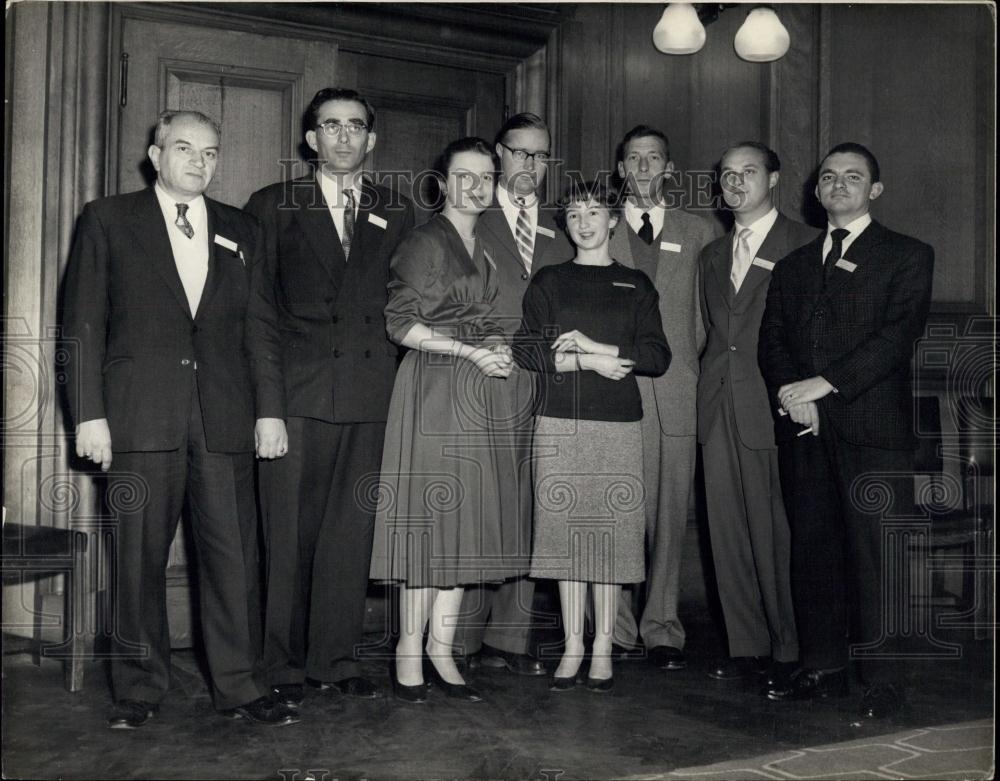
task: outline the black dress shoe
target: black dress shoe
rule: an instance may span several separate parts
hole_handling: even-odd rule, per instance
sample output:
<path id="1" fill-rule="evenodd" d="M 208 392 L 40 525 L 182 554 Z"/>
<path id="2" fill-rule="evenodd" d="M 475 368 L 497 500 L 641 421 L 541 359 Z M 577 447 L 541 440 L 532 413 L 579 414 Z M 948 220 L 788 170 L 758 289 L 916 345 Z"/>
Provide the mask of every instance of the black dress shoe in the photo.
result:
<path id="1" fill-rule="evenodd" d="M 588 677 L 586 681 L 586 688 L 590 691 L 600 693 L 606 693 L 612 690 L 614 683 L 614 676 L 603 679 L 597 679 Z"/>
<path id="2" fill-rule="evenodd" d="M 707 673 L 709 677 L 718 680 L 736 680 L 764 674 L 767 669 L 768 661 L 766 657 L 745 656 L 743 657 L 733 657 L 722 662 Z"/>
<path id="3" fill-rule="evenodd" d="M 807 668 L 801 668 L 789 677 L 766 689 L 766 698 L 776 701 L 796 701 L 816 698 L 843 697 L 848 693 L 848 676 L 846 668 L 829 671 Z"/>
<path id="4" fill-rule="evenodd" d="M 532 676 L 542 676 L 547 674 L 543 663 L 525 654 L 518 654 L 505 651 L 484 644 L 478 656 L 480 666 L 498 669 L 506 669 L 519 675 Z"/>
<path id="5" fill-rule="evenodd" d="M 265 696 L 222 713 L 228 717 L 234 719 L 245 719 L 257 725 L 274 727 L 291 725 L 300 722 L 300 717 L 295 710 L 269 696 Z"/>
<path id="6" fill-rule="evenodd" d="M 648 654 L 650 663 L 654 666 L 661 669 L 674 671 L 683 669 L 687 666 L 687 662 L 684 652 L 680 649 L 670 646 L 663 645 L 650 648 Z"/>
<path id="7" fill-rule="evenodd" d="M 892 684 L 877 683 L 868 687 L 865 691 L 861 702 L 860 713 L 863 718 L 872 719 L 878 719 L 889 718 L 896 715 L 904 708 L 905 698 L 902 689 Z"/>
<path id="8" fill-rule="evenodd" d="M 614 660 L 629 660 L 645 658 L 646 654 L 645 648 L 641 645 L 634 647 L 627 647 L 612 643 L 610 658 Z"/>
<path id="9" fill-rule="evenodd" d="M 798 668 L 798 662 L 784 662 L 772 661 L 763 675 L 763 686 L 765 690 L 779 686 L 789 679 Z"/>
<path id="10" fill-rule="evenodd" d="M 448 697 L 463 700 L 470 702 L 479 702 L 483 700 L 482 695 L 476 690 L 466 684 L 453 684 L 444 680 L 433 663 L 428 661 L 424 664 L 425 677 L 444 692 Z"/>
<path id="11" fill-rule="evenodd" d="M 339 680 L 332 683 L 332 686 L 342 694 L 347 696 L 364 699 L 375 699 L 381 696 L 380 690 L 371 682 L 364 678 L 355 676 Z"/>
<path id="12" fill-rule="evenodd" d="M 144 725 L 148 721 L 155 716 L 159 709 L 158 705 L 144 701 L 132 700 L 125 699 L 118 702 L 108 720 L 108 726 L 112 729 L 136 729 Z"/>
<path id="13" fill-rule="evenodd" d="M 274 699 L 290 708 L 298 708 L 304 700 L 304 688 L 302 684 L 279 684 L 271 687 L 272 694 Z"/>

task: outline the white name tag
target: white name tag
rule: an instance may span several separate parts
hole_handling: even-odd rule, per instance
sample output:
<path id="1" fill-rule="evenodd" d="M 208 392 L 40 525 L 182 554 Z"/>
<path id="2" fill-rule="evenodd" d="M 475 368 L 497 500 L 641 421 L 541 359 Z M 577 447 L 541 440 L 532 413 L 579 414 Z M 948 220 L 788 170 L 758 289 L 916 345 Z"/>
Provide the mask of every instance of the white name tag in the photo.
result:
<path id="1" fill-rule="evenodd" d="M 237 244 L 231 240 L 215 233 L 214 242 L 227 249 L 234 252 L 237 252 Z"/>
<path id="2" fill-rule="evenodd" d="M 668 251 L 678 253 L 682 251 L 682 245 L 671 242 L 660 242 L 660 249 L 664 251 Z"/>
<path id="3" fill-rule="evenodd" d="M 769 271 L 772 271 L 775 265 L 775 263 L 762 258 L 754 258 L 751 265 L 757 266 Z"/>
<path id="4" fill-rule="evenodd" d="M 623 282 L 613 282 L 613 286 L 635 289 L 635 285 L 631 283 Z"/>
<path id="5" fill-rule="evenodd" d="M 542 226 L 538 226 L 536 230 L 537 233 L 550 238 L 555 238 L 555 234 L 552 230 Z"/>
<path id="6" fill-rule="evenodd" d="M 852 273 L 856 270 L 857 266 L 856 264 L 845 259 L 841 258 L 836 261 L 835 266 L 845 270 Z"/>
<path id="7" fill-rule="evenodd" d="M 369 212 L 368 221 L 373 224 L 384 230 L 387 228 L 387 221 L 379 216 Z"/>

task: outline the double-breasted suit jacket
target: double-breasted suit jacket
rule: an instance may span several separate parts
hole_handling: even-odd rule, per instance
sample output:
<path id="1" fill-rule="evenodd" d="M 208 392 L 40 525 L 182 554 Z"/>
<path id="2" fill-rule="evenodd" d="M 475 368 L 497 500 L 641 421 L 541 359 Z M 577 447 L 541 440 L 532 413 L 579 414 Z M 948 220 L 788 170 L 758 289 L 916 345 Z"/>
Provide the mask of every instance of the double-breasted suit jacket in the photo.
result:
<path id="1" fill-rule="evenodd" d="M 362 640 L 374 507 L 362 498 L 364 485 L 373 484 L 379 469 L 387 414 L 398 361 L 398 349 L 387 337 L 384 317 L 390 259 L 401 238 L 415 224 L 411 201 L 387 188 L 364 182 L 356 195 L 357 207 L 348 257 L 316 174 L 269 186 L 251 195 L 246 209 L 262 221 L 266 243 L 266 262 L 255 293 L 274 302 L 284 382 L 275 405 L 286 420 L 290 448 L 286 457 L 260 466 L 260 495 L 268 557 L 267 606 L 264 663 L 271 685 L 302 684 L 304 677 L 334 683 L 361 675 L 353 653 Z"/>
<path id="2" fill-rule="evenodd" d="M 389 259 L 399 240 L 414 224 L 411 201 L 389 189 L 366 183 L 359 199 L 353 239 L 348 262 L 316 176 L 311 176 L 272 185 L 254 193 L 245 208 L 263 224 L 266 240 L 266 263 L 257 292 L 260 296 L 273 298 L 281 338 L 284 385 L 283 397 L 275 402 L 283 412 L 279 417 L 307 417 L 336 423 L 384 421 L 391 395 L 398 352 L 386 335 L 383 311 L 386 303 Z"/>
<path id="3" fill-rule="evenodd" d="M 697 419 L 698 441 L 703 444 L 722 409 L 724 394 L 730 397 L 737 431 L 743 446 L 752 449 L 768 449 L 776 447 L 772 420 L 772 404 L 758 364 L 758 337 L 769 285 L 775 265 L 790 252 L 815 238 L 817 230 L 780 215 L 767 235 L 737 293 L 731 283 L 733 231 L 715 240 L 704 249 L 701 259 L 700 304 L 708 338 L 701 359 L 697 398 Z"/>
<path id="4" fill-rule="evenodd" d="M 699 254 L 716 235 L 715 227 L 705 218 L 677 209 L 666 209 L 661 233 L 653 239 L 658 252 L 653 282 L 658 294 L 662 325 L 673 358 L 666 374 L 656 378 L 637 377 L 643 404 L 643 460 L 647 532 L 647 546 L 649 553 L 645 608 L 638 626 L 624 597 L 620 601 L 616 640 L 626 646 L 634 644 L 639 633 L 648 649 L 662 646 L 683 649 L 685 634 L 677 613 L 682 545 L 696 457 L 696 395 L 700 353 L 706 338 L 699 300 Z M 611 236 L 610 247 L 612 257 L 628 267 L 637 267 L 630 241 L 637 240 L 623 215 Z"/>

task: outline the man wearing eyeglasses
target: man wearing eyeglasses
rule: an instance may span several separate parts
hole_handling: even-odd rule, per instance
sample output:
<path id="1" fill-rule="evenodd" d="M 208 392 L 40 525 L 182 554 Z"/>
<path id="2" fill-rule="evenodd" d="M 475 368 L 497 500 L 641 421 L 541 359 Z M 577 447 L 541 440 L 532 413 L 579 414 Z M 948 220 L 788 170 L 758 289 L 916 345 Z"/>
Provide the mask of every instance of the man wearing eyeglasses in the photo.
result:
<path id="1" fill-rule="evenodd" d="M 354 652 L 362 639 L 375 504 L 365 492 L 366 482 L 379 473 L 386 417 L 397 363 L 397 350 L 386 338 L 383 310 L 386 304 L 389 260 L 402 235 L 415 224 L 412 203 L 403 196 L 362 179 L 363 162 L 376 144 L 375 113 L 369 102 L 352 89 L 326 88 L 317 93 L 307 108 L 305 141 L 316 155 L 314 173 L 304 178 L 274 184 L 252 195 L 246 209 L 263 223 L 267 248 L 266 271 L 254 293 L 275 304 L 284 372 L 283 395 L 276 401 L 288 431 L 288 454 L 280 460 L 260 462 L 259 482 L 267 560 L 267 586 L 264 662 L 270 685 L 284 702 L 298 707 L 304 697 L 304 684 L 354 697 L 373 698 L 380 694 L 374 684 L 362 677 Z"/>
<path id="2" fill-rule="evenodd" d="M 545 121 L 536 114 L 525 112 L 509 117 L 495 137 L 495 148 L 501 164 L 494 204 L 481 215 L 476 230 L 493 251 L 500 291 L 494 306 L 508 338 L 518 330 L 522 316 L 521 302 L 530 280 L 539 268 L 568 259 L 573 254 L 551 211 L 541 203 L 540 197 L 551 155 L 551 137 Z M 465 590 L 462 621 L 456 634 L 455 645 L 482 665 L 526 675 L 545 675 L 542 663 L 528 655 L 535 582 L 523 577 L 500 584 Z M 520 525 L 521 549 L 526 563 L 530 558 L 532 535 L 531 469 L 530 464 L 534 379 L 531 373 L 516 368 L 505 383 L 518 418 L 516 441 L 509 444 L 519 452 L 518 504 L 504 515 Z"/>
<path id="3" fill-rule="evenodd" d="M 706 219 L 665 201 L 665 180 L 674 170 L 667 137 L 660 130 L 640 124 L 627 133 L 617 149 L 617 170 L 627 195 L 621 227 L 612 236 L 610 247 L 613 257 L 623 264 L 645 271 L 658 290 L 662 323 L 674 359 L 663 377 L 638 377 L 643 404 L 643 453 L 648 555 L 644 608 L 638 625 L 623 591 L 615 634 L 616 641 L 626 649 L 635 647 L 640 634 L 651 663 L 662 670 L 678 670 L 687 666 L 684 653 L 685 633 L 677 612 L 680 583 L 681 556 L 691 494 L 696 453 L 696 390 L 699 370 L 698 357 L 705 343 L 705 330 L 698 301 L 698 260 L 701 250 L 717 235 L 713 225 Z"/>

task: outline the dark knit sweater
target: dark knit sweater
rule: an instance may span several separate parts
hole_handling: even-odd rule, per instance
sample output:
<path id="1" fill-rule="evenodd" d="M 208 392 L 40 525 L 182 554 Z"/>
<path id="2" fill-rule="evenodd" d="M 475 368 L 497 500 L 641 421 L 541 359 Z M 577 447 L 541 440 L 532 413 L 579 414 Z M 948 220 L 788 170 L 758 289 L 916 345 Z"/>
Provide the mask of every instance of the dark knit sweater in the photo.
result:
<path id="1" fill-rule="evenodd" d="M 642 405 L 634 374 L 660 376 L 668 369 L 671 355 L 661 324 L 658 294 L 646 274 L 614 262 L 609 266 L 585 266 L 570 261 L 538 270 L 523 298 L 523 321 L 512 346 L 517 364 L 543 376 L 535 414 L 553 417 L 605 421 L 634 421 L 642 419 Z M 576 329 L 596 342 L 618 346 L 619 357 L 636 361 L 632 373 L 620 380 L 610 380 L 591 370 L 561 373 L 556 371 L 551 346 L 557 335 Z"/>

